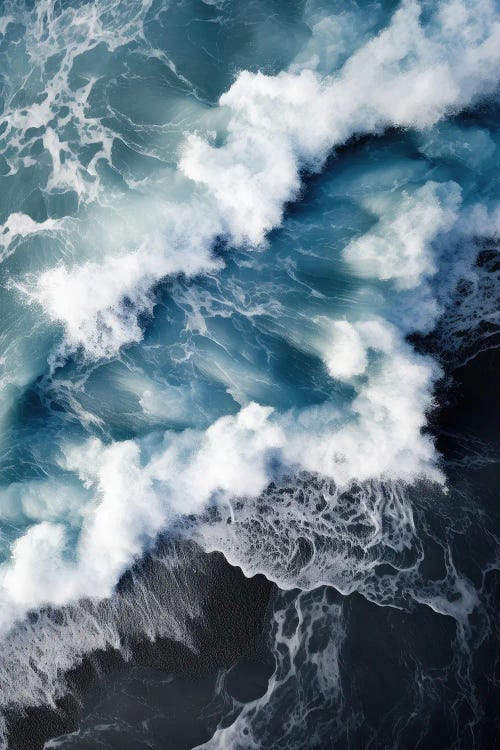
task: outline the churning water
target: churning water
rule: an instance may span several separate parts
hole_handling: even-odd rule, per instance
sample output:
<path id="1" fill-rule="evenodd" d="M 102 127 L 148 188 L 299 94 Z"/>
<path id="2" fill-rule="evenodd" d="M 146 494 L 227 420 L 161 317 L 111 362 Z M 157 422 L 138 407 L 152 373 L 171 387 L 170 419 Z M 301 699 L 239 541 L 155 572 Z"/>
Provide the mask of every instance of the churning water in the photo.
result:
<path id="1" fill-rule="evenodd" d="M 212 728 L 198 739 L 170 740 L 168 731 L 120 721 L 116 745 L 107 735 L 116 724 L 87 715 L 80 732 L 48 741 L 47 747 L 185 747 L 201 741 L 206 749 L 494 747 L 499 515 L 494 499 L 499 445 L 495 424 L 494 350 L 498 342 L 499 145 L 497 99 L 500 64 L 500 13 L 495 0 L 372 2 L 305 0 L 3 0 L 0 7 L 0 304 L 0 747 L 43 747 L 44 740 L 19 729 L 31 710 L 58 711 L 72 688 L 67 675 L 94 652 L 115 649 L 134 662 L 132 643 L 170 641 L 189 654 L 207 654 L 203 633 L 218 597 L 202 581 L 229 575 L 214 551 L 248 575 L 262 574 L 273 586 L 258 695 L 230 696 L 231 670 L 223 670 L 208 688 Z M 216 627 L 221 649 L 243 600 L 222 604 L 227 623 Z M 263 616 L 268 584 L 250 590 L 241 578 L 234 596 L 255 596 Z M 170 677 L 154 688 L 160 705 L 177 695 Z M 238 668 L 239 693 L 254 669 Z"/>

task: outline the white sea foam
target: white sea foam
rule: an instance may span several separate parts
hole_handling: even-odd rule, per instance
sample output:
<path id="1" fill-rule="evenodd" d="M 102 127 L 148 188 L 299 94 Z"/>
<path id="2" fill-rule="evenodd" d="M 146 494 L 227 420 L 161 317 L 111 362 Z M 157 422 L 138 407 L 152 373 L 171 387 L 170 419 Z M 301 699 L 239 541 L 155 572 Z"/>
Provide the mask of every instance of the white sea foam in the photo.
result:
<path id="1" fill-rule="evenodd" d="M 18 284 L 18 288 L 32 300 L 41 303 L 51 319 L 64 321 L 66 335 L 62 349 L 72 351 L 82 346 L 88 357 L 96 359 L 113 355 L 125 344 L 141 340 L 142 332 L 137 319 L 140 313 L 152 312 L 153 306 L 152 287 L 160 278 L 181 273 L 193 275 L 216 269 L 221 265 L 209 252 L 211 239 L 217 234 L 217 220 L 212 217 L 208 206 L 175 205 L 160 201 L 152 206 L 139 205 L 144 214 L 137 213 L 133 236 L 139 238 L 144 230 L 145 236 L 132 251 L 109 256 L 101 263 L 91 261 L 71 269 L 61 265 L 42 274 L 36 283 Z M 132 221 L 129 213 L 126 222 Z M 147 230 L 153 224 L 155 228 Z"/>
<path id="2" fill-rule="evenodd" d="M 267 232 L 280 223 L 284 204 L 295 197 L 300 186 L 299 170 L 319 168 L 330 150 L 344 143 L 353 135 L 379 131 L 389 126 L 427 128 L 444 116 L 467 106 L 474 98 L 493 90 L 497 82 L 499 27 L 492 2 L 481 2 L 474 8 L 462 2 L 442 3 L 437 10 L 434 25 L 425 28 L 420 25 L 420 9 L 417 3 L 408 1 L 396 12 L 389 27 L 354 53 L 336 75 L 324 78 L 307 69 L 294 73 L 282 73 L 274 77 L 243 72 L 229 91 L 221 97 L 221 104 L 231 110 L 227 140 L 223 147 L 217 148 L 197 136 L 190 136 L 179 166 L 190 178 L 205 185 L 217 199 L 233 242 L 262 243 Z M 452 21 L 456 14 L 462 19 L 459 25 Z"/>
<path id="3" fill-rule="evenodd" d="M 225 231 L 235 243 L 263 243 L 266 232 L 281 222 L 284 203 L 298 194 L 300 168 L 319 169 L 329 150 L 357 133 L 376 131 L 389 125 L 425 127 L 493 88 L 498 50 L 494 43 L 499 32 L 491 3 L 480 0 L 475 11 L 459 2 L 441 4 L 430 26 L 420 26 L 418 4 L 405 1 L 386 30 L 355 52 L 336 76 L 323 79 L 310 69 L 271 77 L 243 72 L 220 103 L 231 111 L 225 144 L 218 148 L 198 136 L 188 137 L 179 168 L 202 187 L 187 204 L 173 205 L 158 200 L 151 210 L 155 225 L 136 249 L 70 269 L 61 266 L 45 272 L 28 292 L 43 305 L 49 316 L 64 323 L 68 349 L 83 347 L 89 357 L 109 356 L 125 343 L 141 339 L 137 315 L 152 308 L 151 285 L 169 273 L 195 274 L 216 266 L 208 252 L 215 237 Z M 422 433 L 439 369 L 431 360 L 416 355 L 404 340 L 405 332 L 378 320 L 334 321 L 318 350 L 331 376 L 354 386 L 354 398 L 340 412 L 328 404 L 282 415 L 252 403 L 236 415 L 221 418 L 204 433 L 190 431 L 165 437 L 165 447 L 143 465 L 138 446 L 131 441 L 106 447 L 98 442 L 69 451 L 66 466 L 93 490 L 95 501 L 86 514 L 74 561 L 65 560 L 65 528 L 48 519 L 28 530 L 13 546 L 11 559 L 2 567 L 3 626 L 28 607 L 51 601 L 61 604 L 89 594 L 109 595 L 120 574 L 174 516 L 202 509 L 211 498 L 260 494 L 272 477 L 273 461 L 278 460 L 290 470 L 307 471 L 329 477 L 344 489 L 353 481 L 390 479 L 409 481 L 423 475 L 441 482 L 431 439 Z M 431 243 L 456 222 L 460 198 L 457 186 L 429 183 L 411 195 L 403 195 L 396 211 L 384 198 L 374 198 L 369 207 L 381 217 L 375 229 L 346 248 L 346 258 L 369 275 L 393 280 L 398 288 L 413 287 L 436 270 Z M 451 7 L 462 17 L 459 26 L 452 21 Z M 38 559 L 36 576 L 31 573 L 33 560 Z M 110 525 L 115 530 L 110 544 Z"/>
<path id="4" fill-rule="evenodd" d="M 407 0 L 396 12 L 387 28 L 355 52 L 336 75 L 323 77 L 307 68 L 297 72 L 284 72 L 274 77 L 243 71 L 219 103 L 230 113 L 224 145 L 218 147 L 198 134 L 188 135 L 179 164 L 180 172 L 204 189 L 198 214 L 210 212 L 214 217 L 214 233 L 206 236 L 204 248 L 195 243 L 202 256 L 198 265 L 189 261 L 193 254 L 186 252 L 185 267 L 161 263 L 161 247 L 155 254 L 155 270 L 146 261 L 144 273 L 125 274 L 123 296 L 128 298 L 133 312 L 126 315 L 127 326 L 123 327 L 123 309 L 119 297 L 118 280 L 109 286 L 109 297 L 99 279 L 100 267 L 47 271 L 39 280 L 37 295 L 52 319 L 63 323 L 71 347 L 82 345 L 90 357 L 108 355 L 127 342 L 127 327 L 130 341 L 137 341 L 140 333 L 132 318 L 150 307 L 149 287 L 169 273 L 202 271 L 212 243 L 220 233 L 226 233 L 232 243 L 262 245 L 268 232 L 281 223 L 285 204 L 297 197 L 301 186 L 300 171 L 319 169 L 330 151 L 358 134 L 378 132 L 390 126 L 427 128 L 494 90 L 498 76 L 500 29 L 493 2 L 478 0 L 472 4 L 456 0 L 439 4 L 429 25 L 420 24 L 420 6 L 412 0 Z M 69 284 L 72 276 L 79 291 L 68 312 L 61 287 Z M 198 223 L 186 210 L 186 235 Z M 143 238 L 143 245 L 157 246 L 156 232 Z M 96 348 L 95 319 L 102 319 L 100 342 Z M 429 194 L 428 219 L 431 233 L 440 230 L 434 226 Z M 88 304 L 97 285 L 103 289 L 94 303 Z M 428 252 L 414 263 L 423 265 L 431 263 Z M 133 264 L 139 248 L 135 249 L 124 265 Z M 104 260 L 103 273 L 115 274 Z M 451 206 L 446 216 L 437 221 L 449 223 Z M 392 226 L 391 231 L 398 233 L 398 226 Z"/>
<path id="5" fill-rule="evenodd" d="M 364 373 L 368 363 L 366 349 L 362 342 L 361 337 L 355 326 L 346 321 L 335 321 L 332 325 L 331 344 L 331 348 L 325 356 L 325 363 L 331 376 L 340 380 L 348 380 L 353 377 Z"/>
<path id="6" fill-rule="evenodd" d="M 61 607 L 84 597 L 110 597 L 121 574 L 152 544 L 160 531 L 186 514 L 201 514 L 210 503 L 218 504 L 221 523 L 200 525 L 194 532 L 207 549 L 219 549 L 248 573 L 263 572 L 284 587 L 311 587 L 326 581 L 345 592 L 358 588 L 374 600 L 392 603 L 402 594 L 394 591 L 394 577 L 374 583 L 373 569 L 384 561 L 411 572 L 396 579 L 402 585 L 415 583 L 416 559 L 405 562 L 404 555 L 416 547 L 412 511 L 403 486 L 421 479 L 444 483 L 431 437 L 423 433 L 440 369 L 432 359 L 418 355 L 406 341 L 406 334 L 422 325 L 403 313 L 406 294 L 425 286 L 425 320 L 434 320 L 441 308 L 429 282 L 439 269 L 444 236 L 498 233 L 498 212 L 485 206 L 462 207 L 459 187 L 448 181 L 366 199 L 364 205 L 379 221 L 344 248 L 344 259 L 360 276 L 387 282 L 397 326 L 367 311 L 352 321 L 332 314 L 318 322 L 316 339 L 300 345 L 323 362 L 325 372 L 350 394 L 342 405 L 332 402 L 283 412 L 249 401 L 228 372 L 219 377 L 242 406 L 238 414 L 220 417 L 206 430 L 167 431 L 160 442 L 131 440 L 106 444 L 98 440 L 62 445 L 64 478 L 35 495 L 33 485 L 16 486 L 0 497 L 7 514 L 18 506 L 34 524 L 12 544 L 9 558 L 0 566 L 0 626 L 4 634 L 30 609 L 52 603 Z M 493 2 L 444 2 L 435 8 L 430 22 L 421 25 L 419 4 L 407 0 L 380 35 L 360 46 L 333 76 L 322 76 L 321 65 L 305 60 L 275 77 L 243 72 L 221 100 L 227 127 L 221 130 L 222 146 L 198 134 L 188 135 L 181 154 L 177 186 L 187 199 L 175 202 L 161 194 L 126 202 L 116 209 L 115 222 L 123 224 L 123 247 L 102 247 L 102 257 L 47 269 L 34 280 L 15 283 L 65 330 L 59 356 L 80 349 L 90 361 L 113 356 L 124 346 L 143 337 L 137 317 L 154 309 L 153 285 L 168 275 L 214 272 L 221 264 L 210 255 L 215 240 L 223 234 L 233 245 L 264 246 L 268 232 L 281 224 L 286 203 L 299 197 L 302 170 L 319 170 L 330 152 L 358 134 L 377 133 L 388 127 L 427 129 L 495 89 L 500 51 L 500 32 Z M 59 159 L 61 142 L 48 129 L 44 139 L 54 167 L 52 187 L 72 186 L 82 193 L 79 169 Z M 288 488 L 288 506 L 271 492 L 270 512 L 261 514 L 262 497 L 270 483 L 306 471 L 311 494 L 300 497 L 300 483 Z M 474 596 L 459 582 L 449 591 L 463 593 L 460 603 L 447 609 L 436 588 L 421 594 L 421 601 L 455 616 L 472 607 Z M 61 517 L 81 501 L 77 544 L 68 555 L 71 531 Z M 84 650 L 107 642 L 102 638 L 81 643 L 61 666 L 64 670 Z M 145 412 L 158 412 L 156 392 L 149 398 L 136 378 Z M 35 231 L 28 220 L 11 219 L 11 234 Z M 300 566 L 301 538 L 310 545 Z M 46 112 L 32 111 L 44 121 Z M 137 226 L 127 239 L 129 225 Z"/>
<path id="7" fill-rule="evenodd" d="M 329 477 L 341 488 L 346 489 L 352 481 L 393 478 L 409 481 L 422 474 L 437 481 L 441 480 L 431 439 L 421 434 L 427 409 L 432 405 L 431 386 L 439 371 L 432 361 L 415 355 L 396 331 L 380 321 L 367 321 L 349 329 L 349 324 L 336 325 L 329 357 L 333 363 L 342 355 L 342 339 L 339 347 L 338 330 L 357 340 L 364 364 L 369 350 L 379 357 L 359 386 L 357 396 L 342 415 L 329 405 L 279 415 L 270 408 L 251 403 L 235 416 L 221 417 L 206 432 L 190 430 L 165 434 L 164 442 L 145 463 L 134 440 L 105 446 L 95 438 L 87 444 L 67 448 L 63 467 L 77 474 L 84 486 L 91 490 L 94 498 L 86 510 L 74 561 L 65 559 L 67 538 L 63 525 L 47 519 L 33 526 L 14 543 L 10 560 L 0 567 L 0 581 L 3 603 L 1 624 L 5 628 L 28 608 L 50 602 L 61 605 L 85 596 L 109 596 L 120 575 L 167 524 L 182 515 L 199 512 L 213 499 L 260 495 L 271 480 L 276 460 L 290 471 L 305 471 Z M 342 370 L 342 379 L 363 375 L 359 367 Z M 57 491 L 69 493 L 71 488 L 60 487 Z"/>
<path id="8" fill-rule="evenodd" d="M 64 223 L 62 220 L 48 219 L 41 222 L 35 222 L 29 215 L 22 213 L 16 212 L 10 214 L 4 224 L 0 226 L 0 248 L 3 247 L 3 250 L 0 254 L 0 262 L 15 249 L 15 241 L 32 235 L 38 233 L 48 233 L 60 230 Z"/>
<path id="9" fill-rule="evenodd" d="M 379 218 L 375 228 L 367 234 L 347 245 L 343 252 L 344 257 L 362 276 L 394 281 L 399 289 L 409 289 L 417 287 L 427 278 L 434 275 L 437 269 L 436 251 L 432 243 L 456 224 L 461 200 L 461 191 L 456 183 L 438 183 L 428 182 L 412 195 L 403 194 L 399 200 L 395 200 L 388 194 L 365 198 L 363 206 Z"/>
<path id="10" fill-rule="evenodd" d="M 277 602 L 272 623 L 272 636 L 276 647 L 276 664 L 264 695 L 245 704 L 235 722 L 228 726 L 217 730 L 209 741 L 197 746 L 197 750 L 231 750 L 235 748 L 246 748 L 254 750 L 274 742 L 273 729 L 276 722 L 287 737 L 287 747 L 294 750 L 309 746 L 319 746 L 324 735 L 324 713 L 329 715 L 328 734 L 331 739 L 340 728 L 334 718 L 348 720 L 340 715 L 339 704 L 342 700 L 342 689 L 340 677 L 340 659 L 341 649 L 346 636 L 342 606 L 328 601 L 328 593 L 324 590 L 322 596 L 316 602 L 310 593 L 301 593 L 292 603 L 287 603 L 285 597 Z M 285 705 L 290 707 L 284 724 L 282 715 L 277 720 L 277 713 Z M 304 660 L 300 654 L 305 647 L 308 659 Z M 318 706 L 317 696 L 321 694 L 321 707 Z"/>

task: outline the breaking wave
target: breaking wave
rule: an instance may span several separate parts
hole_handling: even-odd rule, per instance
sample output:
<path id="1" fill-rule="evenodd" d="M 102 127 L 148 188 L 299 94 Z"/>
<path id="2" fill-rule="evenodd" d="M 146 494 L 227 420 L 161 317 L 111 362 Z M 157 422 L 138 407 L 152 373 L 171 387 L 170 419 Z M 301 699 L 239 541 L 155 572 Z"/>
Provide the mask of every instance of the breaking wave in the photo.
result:
<path id="1" fill-rule="evenodd" d="M 496 244 L 500 230 L 497 188 L 498 150 L 495 111 L 500 55 L 500 18 L 491 0 L 404 1 L 388 11 L 379 4 L 275 3 L 270 27 L 268 3 L 91 0 L 75 2 L 5 0 L 0 20 L 1 100 L 0 145 L 2 288 L 0 544 L 0 707 L 5 711 L 56 701 L 67 688 L 63 675 L 87 654 L 106 647 L 126 648 L 127 639 L 169 637 L 197 650 L 187 622 L 203 619 L 202 602 L 190 597 L 175 543 L 163 552 L 160 577 L 146 574 L 123 594 L 119 583 L 165 533 L 187 540 L 197 565 L 204 566 L 202 550 L 220 552 L 249 576 L 260 572 L 281 589 L 271 633 L 278 661 L 266 694 L 233 714 L 233 724 L 217 729 L 209 747 L 266 747 L 291 685 L 303 684 L 284 733 L 289 747 L 302 747 L 313 730 L 307 723 L 318 692 L 326 698 L 312 743 L 319 747 L 330 706 L 336 705 L 338 737 L 346 726 L 339 662 L 348 630 L 344 599 L 355 593 L 378 605 L 408 611 L 424 606 L 454 619 L 461 654 L 488 632 L 490 620 L 479 583 L 457 566 L 453 523 L 468 525 L 467 501 L 454 509 L 457 482 L 429 427 L 443 374 L 496 346 L 498 291 Z M 486 544 L 483 574 L 496 565 Z M 286 634 L 289 620 L 297 620 L 294 642 Z M 297 652 L 309 654 L 308 667 L 297 663 Z M 488 513 L 476 527 L 486 535 Z"/>

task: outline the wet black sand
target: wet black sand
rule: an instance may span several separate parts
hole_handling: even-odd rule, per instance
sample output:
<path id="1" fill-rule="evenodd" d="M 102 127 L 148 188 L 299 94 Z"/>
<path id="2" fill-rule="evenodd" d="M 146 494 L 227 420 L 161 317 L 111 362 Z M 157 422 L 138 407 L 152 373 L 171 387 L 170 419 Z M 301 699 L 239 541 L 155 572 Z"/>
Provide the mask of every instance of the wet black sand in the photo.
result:
<path id="1" fill-rule="evenodd" d="M 208 603 L 203 610 L 203 616 L 194 625 L 197 654 L 181 643 L 166 639 L 131 643 L 132 658 L 125 661 L 119 651 L 109 650 L 92 654 L 66 676 L 69 695 L 58 702 L 58 711 L 42 707 L 27 710 L 22 714 L 13 712 L 8 716 L 9 746 L 13 750 L 40 750 L 49 738 L 75 731 L 86 715 L 96 710 L 100 716 L 109 716 L 109 725 L 122 722 L 122 731 L 112 726 L 94 743 L 89 736 L 69 745 L 84 750 L 105 739 L 109 747 L 126 750 L 144 745 L 128 735 L 136 725 L 139 729 L 144 722 L 149 722 L 146 733 L 171 738 L 174 748 L 188 748 L 210 737 L 206 721 L 199 718 L 201 711 L 211 700 L 218 670 L 229 666 L 243 657 L 251 658 L 261 646 L 264 618 L 273 586 L 262 576 L 246 579 L 239 568 L 231 567 L 219 552 L 206 555 L 205 575 L 198 577 L 194 574 L 191 580 L 192 589 L 201 586 L 200 599 Z"/>

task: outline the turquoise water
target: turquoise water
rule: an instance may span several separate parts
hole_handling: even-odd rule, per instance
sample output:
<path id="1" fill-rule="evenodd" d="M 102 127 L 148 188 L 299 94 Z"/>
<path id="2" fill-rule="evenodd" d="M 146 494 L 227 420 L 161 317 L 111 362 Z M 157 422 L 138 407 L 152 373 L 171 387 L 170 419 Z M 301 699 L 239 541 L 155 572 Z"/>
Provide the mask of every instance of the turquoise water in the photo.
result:
<path id="1" fill-rule="evenodd" d="M 427 580 L 421 569 L 425 558 L 410 492 L 416 484 L 443 504 L 449 476 L 427 427 L 443 365 L 456 366 L 493 345 L 497 300 L 493 264 L 476 266 L 477 255 L 499 238 L 498 135 L 496 112 L 500 24 L 494 1 L 425 3 L 116 0 L 23 2 L 4 0 L 0 18 L 0 255 L 1 259 L 0 414 L 0 637 L 9 639 L 2 674 L 24 673 L 18 693 L 11 675 L 0 705 L 38 705 L 61 692 L 61 673 L 94 648 L 120 644 L 112 615 L 96 614 L 93 633 L 68 644 L 64 626 L 53 639 L 57 668 L 51 669 L 46 645 L 38 671 L 17 663 L 26 615 L 47 606 L 71 607 L 79 633 L 79 600 L 112 601 L 120 576 L 153 545 L 159 533 L 180 528 L 207 550 L 218 550 L 249 574 L 260 572 L 285 589 L 313 589 L 323 584 L 393 607 L 412 600 L 455 619 L 463 634 L 478 603 L 478 589 L 455 569 L 446 542 L 446 577 Z M 153 637 L 161 632 L 160 613 L 133 626 Z M 407 337 L 435 332 L 430 356 Z M 28 636 L 47 645 L 42 625 Z M 280 493 L 284 485 L 292 500 L 284 506 Z M 377 579 L 380 565 L 393 566 Z"/>

